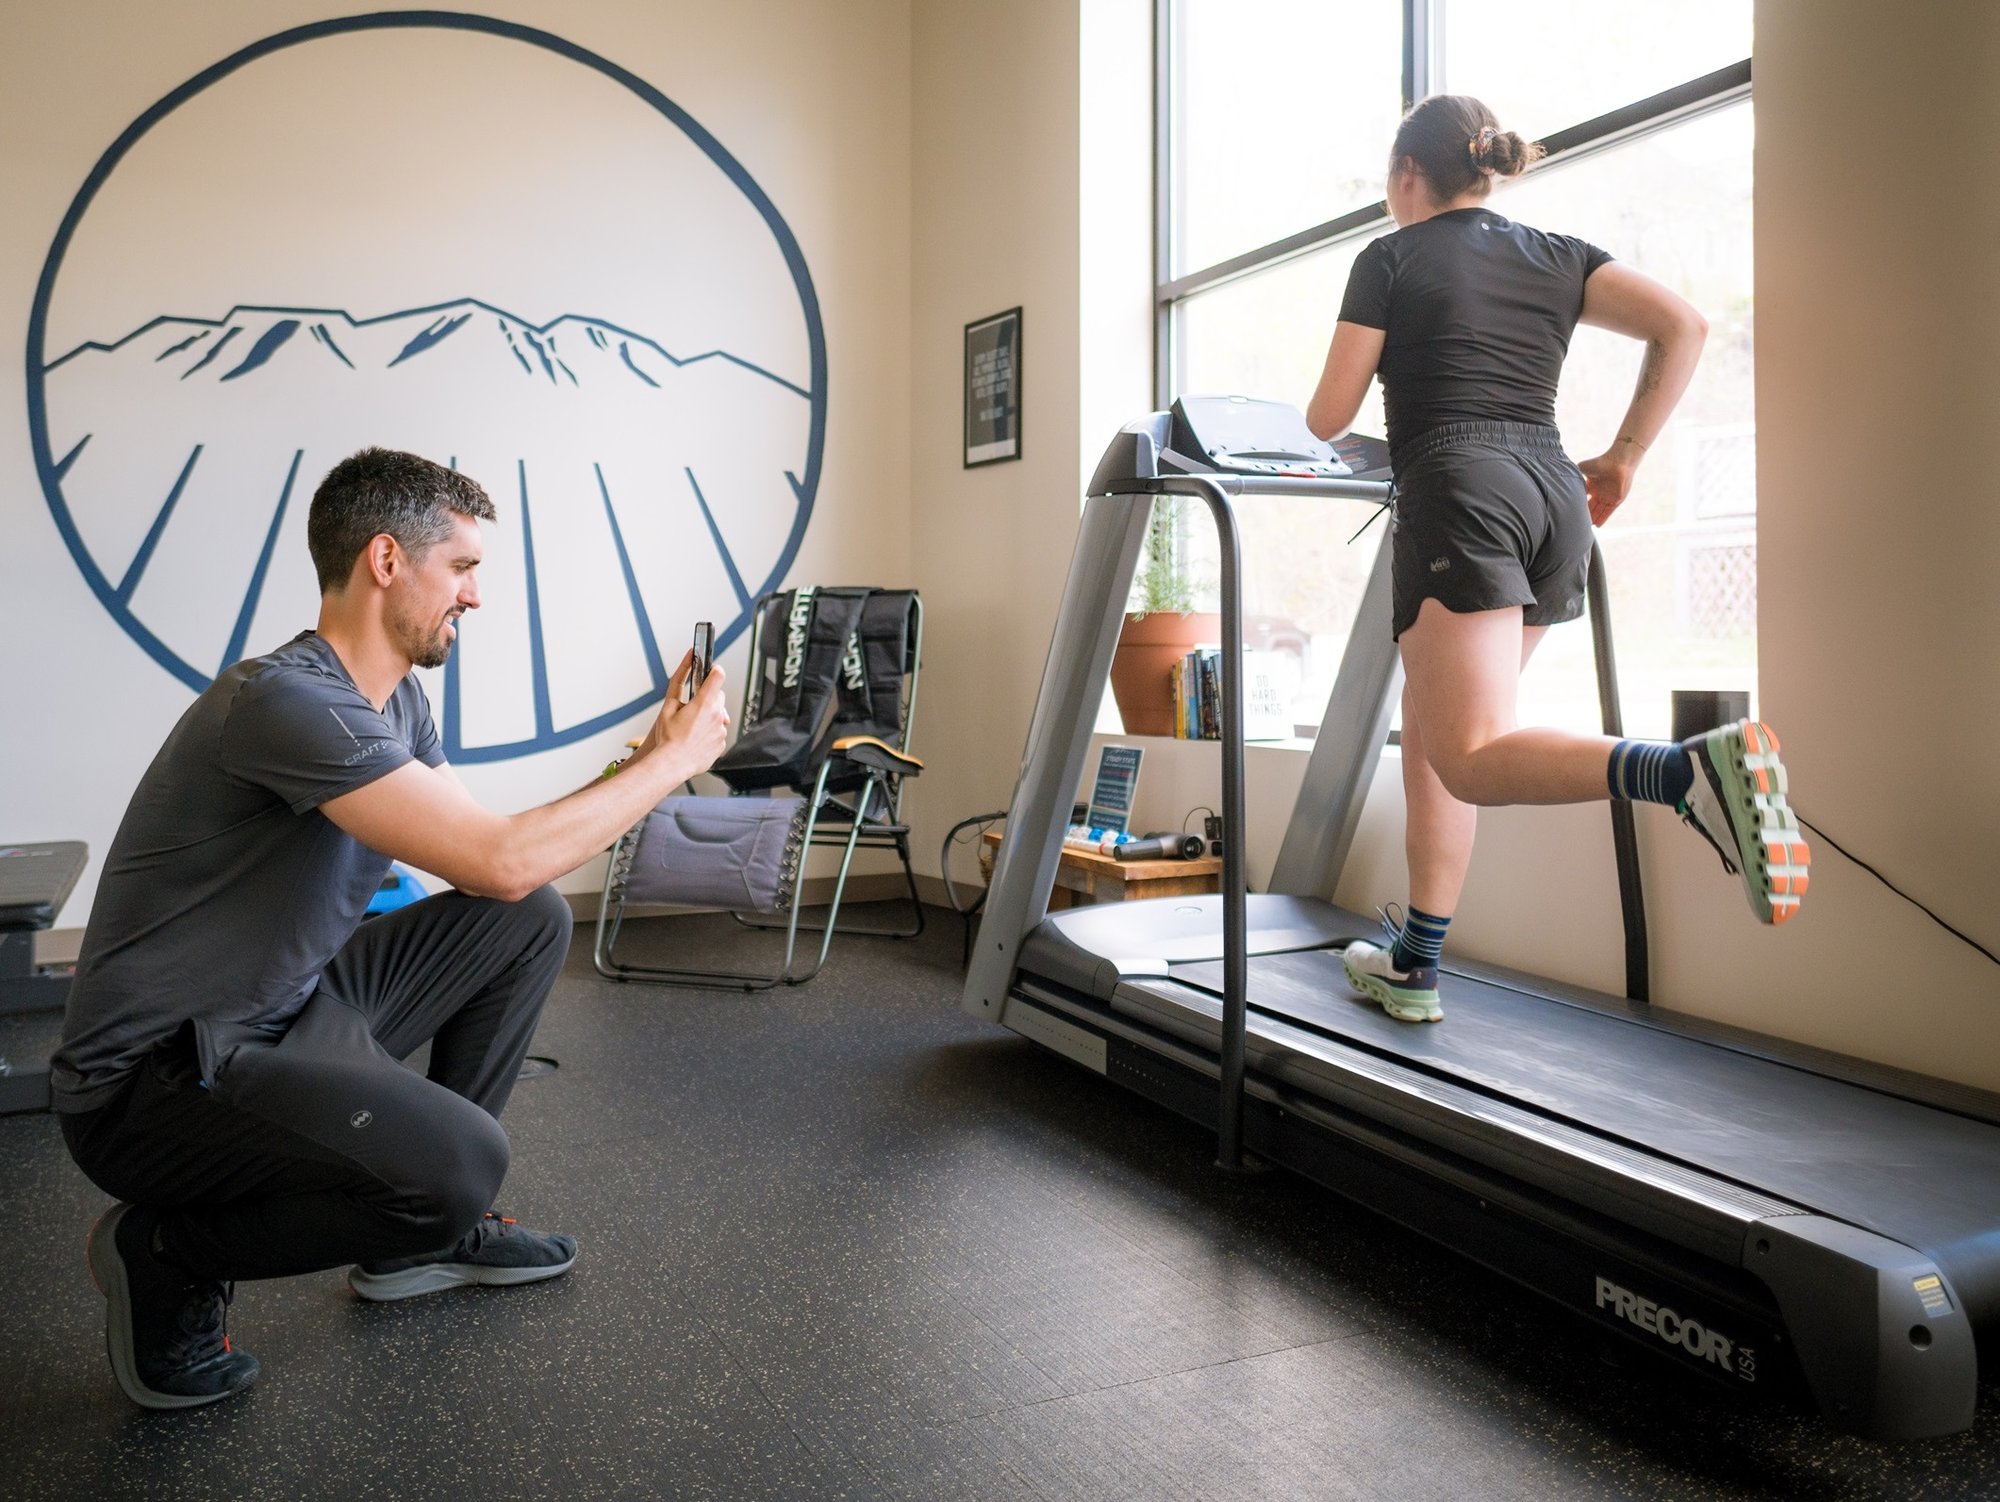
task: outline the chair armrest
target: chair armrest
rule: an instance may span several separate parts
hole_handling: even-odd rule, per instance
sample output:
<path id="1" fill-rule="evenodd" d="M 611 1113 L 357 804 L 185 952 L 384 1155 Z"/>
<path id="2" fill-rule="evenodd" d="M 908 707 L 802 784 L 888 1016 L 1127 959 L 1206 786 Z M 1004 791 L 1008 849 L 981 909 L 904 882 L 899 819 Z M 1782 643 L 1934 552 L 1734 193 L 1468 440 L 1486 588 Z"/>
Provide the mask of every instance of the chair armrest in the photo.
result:
<path id="1" fill-rule="evenodd" d="M 836 739 L 831 748 L 834 753 L 857 764 L 897 775 L 915 776 L 923 770 L 923 761 L 897 750 L 878 738 L 870 736 L 849 736 Z"/>

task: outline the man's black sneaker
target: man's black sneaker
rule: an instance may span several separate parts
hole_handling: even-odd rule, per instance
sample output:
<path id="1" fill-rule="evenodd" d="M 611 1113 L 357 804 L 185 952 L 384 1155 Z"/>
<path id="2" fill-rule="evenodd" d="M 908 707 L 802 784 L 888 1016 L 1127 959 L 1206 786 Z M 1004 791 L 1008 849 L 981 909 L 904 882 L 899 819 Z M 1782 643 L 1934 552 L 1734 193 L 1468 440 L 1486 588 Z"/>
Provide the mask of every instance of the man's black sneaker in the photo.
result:
<path id="1" fill-rule="evenodd" d="M 224 1327 L 233 1284 L 193 1281 L 155 1256 L 150 1245 L 154 1219 L 127 1204 L 115 1205 L 98 1220 L 87 1238 L 86 1259 L 94 1283 L 107 1300 L 106 1346 L 119 1387 L 137 1404 L 152 1409 L 179 1409 L 210 1403 L 243 1391 L 254 1383 L 261 1369 L 255 1357 L 233 1349 Z"/>
<path id="2" fill-rule="evenodd" d="M 348 1271 L 349 1286 L 364 1300 L 387 1302 L 466 1285 L 513 1285 L 553 1278 L 569 1271 L 578 1252 L 575 1240 L 567 1235 L 539 1232 L 520 1227 L 514 1220 L 491 1211 L 452 1248 L 426 1255 L 355 1266 Z"/>

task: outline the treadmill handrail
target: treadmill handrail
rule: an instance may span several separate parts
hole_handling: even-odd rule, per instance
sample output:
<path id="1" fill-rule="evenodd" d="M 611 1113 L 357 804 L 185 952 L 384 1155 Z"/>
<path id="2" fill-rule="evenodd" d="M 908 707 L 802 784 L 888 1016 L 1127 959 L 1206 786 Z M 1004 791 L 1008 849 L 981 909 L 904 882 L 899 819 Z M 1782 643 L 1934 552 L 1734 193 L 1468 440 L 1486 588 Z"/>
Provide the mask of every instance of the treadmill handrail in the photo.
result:
<path id="1" fill-rule="evenodd" d="M 1359 499 L 1379 503 L 1386 502 L 1390 488 L 1388 482 L 1351 477 L 1315 477 L 1272 475 L 1242 475 L 1217 470 L 1185 474 L 1119 479 L 1091 490 L 1089 498 L 1099 495 L 1130 494 L 1190 493 L 1176 488 L 1191 480 L 1205 482 L 1232 496 L 1250 495 L 1305 496 L 1332 499 Z"/>
<path id="2" fill-rule="evenodd" d="M 1615 862 L 1620 898 L 1624 942 L 1627 997 L 1635 1002 L 1650 1003 L 1650 969 L 1649 944 L 1634 812 L 1629 800 L 1613 800 L 1610 805 Z M 1622 711 L 1615 664 L 1607 577 L 1601 548 L 1593 536 L 1586 589 L 1602 730 L 1608 737 L 1623 738 Z"/>
<path id="3" fill-rule="evenodd" d="M 1240 589 L 1241 545 L 1231 500 L 1232 489 L 1217 475 L 1184 475 L 1146 482 L 1160 493 L 1191 494 L 1206 501 L 1217 528 L 1220 555 L 1222 640 L 1220 726 L 1222 759 L 1224 943 L 1224 1024 L 1221 1054 L 1221 1089 L 1218 1112 L 1218 1164 L 1227 1172 L 1241 1169 L 1244 1057 L 1247 1014 L 1247 889 L 1245 857 L 1243 630 Z"/>

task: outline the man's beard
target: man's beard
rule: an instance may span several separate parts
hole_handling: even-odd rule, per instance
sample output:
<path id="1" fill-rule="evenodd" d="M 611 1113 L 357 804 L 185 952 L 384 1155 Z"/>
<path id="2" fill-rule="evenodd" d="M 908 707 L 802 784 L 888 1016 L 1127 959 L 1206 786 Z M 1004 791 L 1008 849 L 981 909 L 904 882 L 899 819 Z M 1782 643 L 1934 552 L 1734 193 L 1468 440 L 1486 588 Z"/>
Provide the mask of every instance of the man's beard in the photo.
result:
<path id="1" fill-rule="evenodd" d="M 389 623 L 395 645 L 416 667 L 435 668 L 443 666 L 448 658 L 454 641 L 441 627 L 434 631 L 423 621 L 413 616 L 392 612 Z"/>

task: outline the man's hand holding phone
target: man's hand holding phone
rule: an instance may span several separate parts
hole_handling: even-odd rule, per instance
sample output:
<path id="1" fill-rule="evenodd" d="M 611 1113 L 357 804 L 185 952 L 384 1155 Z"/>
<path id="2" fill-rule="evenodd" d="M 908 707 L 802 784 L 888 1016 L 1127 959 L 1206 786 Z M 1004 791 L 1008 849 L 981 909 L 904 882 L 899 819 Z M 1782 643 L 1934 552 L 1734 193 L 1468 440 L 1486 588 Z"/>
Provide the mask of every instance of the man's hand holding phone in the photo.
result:
<path id="1" fill-rule="evenodd" d="M 677 781 L 683 781 L 707 770 L 727 747 L 730 719 L 726 704 L 726 674 L 712 663 L 712 626 L 697 627 L 696 645 L 684 656 L 672 677 L 659 713 L 635 754 L 644 755 L 663 749 L 679 762 Z"/>
<path id="2" fill-rule="evenodd" d="M 690 671 L 683 683 L 679 697 L 682 703 L 690 701 L 707 677 L 713 664 L 714 644 L 714 630 L 712 622 L 703 621 L 696 623 L 691 651 L 689 655 Z"/>

